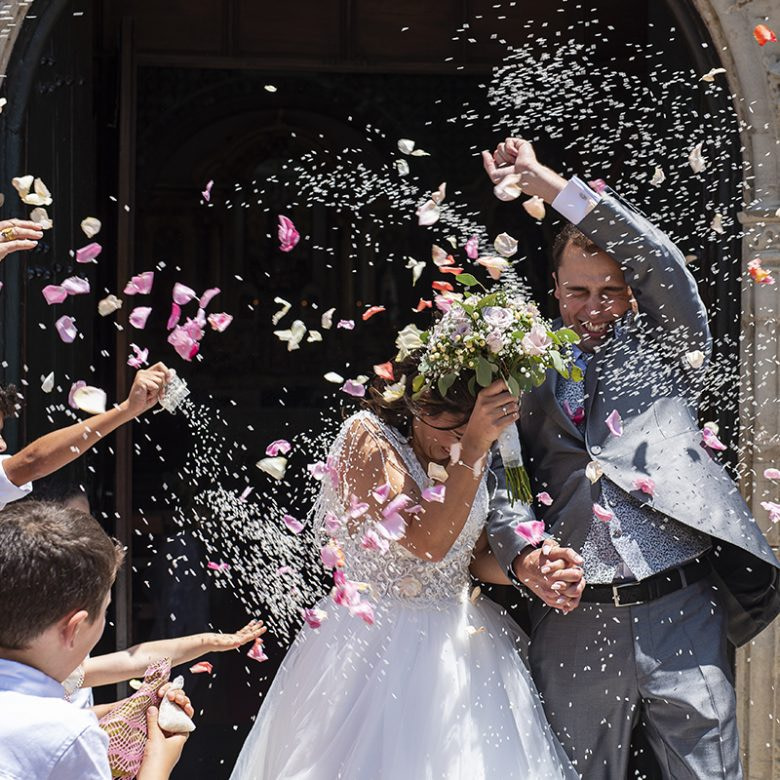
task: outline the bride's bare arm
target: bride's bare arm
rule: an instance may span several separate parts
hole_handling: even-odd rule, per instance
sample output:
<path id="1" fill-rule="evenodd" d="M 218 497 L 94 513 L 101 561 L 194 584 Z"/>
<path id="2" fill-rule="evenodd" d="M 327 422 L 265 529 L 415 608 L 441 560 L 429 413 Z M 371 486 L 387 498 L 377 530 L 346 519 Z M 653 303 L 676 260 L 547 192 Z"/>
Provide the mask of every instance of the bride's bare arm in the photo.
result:
<path id="1" fill-rule="evenodd" d="M 484 529 L 478 540 L 472 555 L 472 560 L 470 566 L 470 573 L 477 579 L 483 582 L 493 584 L 508 585 L 512 584 L 499 563 L 493 554 L 488 542 L 487 534 Z"/>
<path id="2" fill-rule="evenodd" d="M 395 497 L 404 494 L 411 499 L 409 505 L 422 504 L 423 512 L 402 515 L 406 521 L 405 533 L 398 542 L 420 559 L 434 561 L 442 560 L 455 542 L 467 519 L 485 466 L 488 451 L 503 429 L 516 421 L 516 414 L 506 415 L 505 387 L 500 381 L 481 391 L 462 440 L 460 460 L 446 467 L 449 475 L 443 503 L 423 501 L 418 486 L 405 468 L 401 457 L 377 427 L 372 430 L 366 421 L 357 422 L 345 449 L 346 463 L 342 464 L 342 500 L 347 506 L 352 495 L 369 505 L 368 513 L 359 519 L 382 520 L 382 511 Z M 390 487 L 388 500 L 380 504 L 371 493 L 386 482 Z"/>

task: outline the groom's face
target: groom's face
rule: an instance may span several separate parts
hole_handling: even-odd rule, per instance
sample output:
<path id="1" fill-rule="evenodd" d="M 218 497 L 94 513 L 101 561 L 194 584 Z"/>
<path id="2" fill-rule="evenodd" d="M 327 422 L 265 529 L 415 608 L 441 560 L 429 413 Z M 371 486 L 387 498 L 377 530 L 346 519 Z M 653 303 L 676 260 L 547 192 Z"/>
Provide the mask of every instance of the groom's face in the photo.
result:
<path id="1" fill-rule="evenodd" d="M 554 275 L 555 285 L 555 297 L 559 300 L 560 312 L 564 325 L 576 331 L 581 339 L 579 346 L 584 352 L 591 352 L 607 340 L 611 335 L 614 322 L 624 315 L 630 306 L 631 298 L 630 288 L 626 284 L 623 273 L 618 263 L 603 251 L 588 251 L 569 242 L 563 250 L 558 268 Z"/>

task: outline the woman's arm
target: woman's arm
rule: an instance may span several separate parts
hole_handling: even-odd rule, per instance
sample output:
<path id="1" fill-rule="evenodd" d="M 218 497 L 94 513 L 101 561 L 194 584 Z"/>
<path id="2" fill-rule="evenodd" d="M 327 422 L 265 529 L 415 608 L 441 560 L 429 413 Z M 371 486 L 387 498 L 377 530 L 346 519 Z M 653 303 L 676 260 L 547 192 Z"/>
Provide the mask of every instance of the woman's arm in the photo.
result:
<path id="1" fill-rule="evenodd" d="M 168 370 L 164 364 L 158 363 L 150 368 L 138 371 L 127 399 L 116 407 L 82 422 L 46 434 L 3 461 L 2 466 L 10 482 L 18 486 L 43 478 L 73 461 L 117 428 L 145 412 L 157 403 L 167 382 Z"/>
<path id="2" fill-rule="evenodd" d="M 448 476 L 443 502 L 425 502 L 421 513 L 405 516 L 405 530 L 398 542 L 418 558 L 430 561 L 441 561 L 457 539 L 469 515 L 487 459 L 488 451 L 503 429 L 517 420 L 517 413 L 506 411 L 516 409 L 517 402 L 509 393 L 503 380 L 498 380 L 480 392 L 461 442 L 460 460 L 447 466 Z M 352 495 L 368 505 L 368 511 L 361 519 L 368 517 L 381 522 L 383 510 L 387 510 L 393 499 L 403 494 L 410 499 L 410 505 L 421 503 L 420 490 L 405 469 L 401 458 L 378 431 L 369 430 L 364 426 L 354 432 L 346 447 L 345 470 L 342 476 L 342 501 L 348 506 Z M 389 499 L 383 503 L 377 501 L 372 492 L 386 483 L 390 485 Z M 353 532 L 361 524 L 353 522 Z"/>
<path id="3" fill-rule="evenodd" d="M 505 572 L 493 554 L 488 542 L 487 534 L 486 530 L 483 530 L 478 540 L 474 550 L 470 567 L 470 573 L 477 579 L 483 582 L 491 584 L 512 585 Z"/>
<path id="4" fill-rule="evenodd" d="M 161 658 L 170 658 L 173 667 L 193 660 L 209 652 L 221 652 L 237 648 L 255 639 L 265 633 L 266 629 L 262 622 L 253 620 L 237 632 L 231 634 L 205 633 L 170 639 L 142 643 L 118 652 L 88 658 L 83 662 L 84 680 L 82 687 L 92 687 L 111 684 L 142 676 L 150 664 Z"/>

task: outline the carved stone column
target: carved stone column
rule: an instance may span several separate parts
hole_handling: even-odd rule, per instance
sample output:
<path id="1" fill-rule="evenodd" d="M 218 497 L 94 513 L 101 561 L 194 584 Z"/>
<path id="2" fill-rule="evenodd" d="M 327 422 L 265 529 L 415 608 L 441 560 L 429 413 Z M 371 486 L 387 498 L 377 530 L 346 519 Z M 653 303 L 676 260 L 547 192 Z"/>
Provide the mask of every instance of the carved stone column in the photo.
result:
<path id="1" fill-rule="evenodd" d="M 33 0 L 18 0 L 14 2 L 0 2 L 0 79 L 4 80 L 12 50 L 22 23 L 33 4 Z"/>
<path id="2" fill-rule="evenodd" d="M 752 34 L 757 23 L 780 23 L 780 9 L 776 0 L 693 0 L 709 29 L 722 59 L 740 121 L 745 183 L 741 221 L 744 230 L 743 257 L 740 419 L 740 455 L 741 489 L 776 552 L 780 543 L 780 528 L 773 527 L 760 503 L 767 500 L 780 500 L 780 487 L 763 478 L 764 467 L 780 463 L 780 285 L 754 285 L 746 271 L 748 261 L 757 257 L 780 280 L 780 160 L 777 149 L 780 138 L 780 46 L 773 44 L 760 48 Z M 745 776 L 751 780 L 765 780 L 780 775 L 780 626 L 777 621 L 737 654 L 737 697 Z"/>

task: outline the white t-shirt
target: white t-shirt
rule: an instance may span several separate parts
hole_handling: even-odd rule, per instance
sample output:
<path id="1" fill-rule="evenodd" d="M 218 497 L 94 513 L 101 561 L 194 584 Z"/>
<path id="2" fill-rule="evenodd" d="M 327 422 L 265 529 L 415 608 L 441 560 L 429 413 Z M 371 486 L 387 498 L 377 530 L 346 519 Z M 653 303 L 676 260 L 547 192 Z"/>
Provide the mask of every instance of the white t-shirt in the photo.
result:
<path id="1" fill-rule="evenodd" d="M 21 486 L 17 486 L 10 481 L 7 477 L 3 463 L 11 455 L 0 455 L 0 510 L 7 504 L 22 498 L 29 494 L 32 490 L 32 483 L 29 482 Z"/>
<path id="2" fill-rule="evenodd" d="M 8 780 L 110 780 L 112 776 L 108 760 L 108 736 L 98 725 L 95 715 L 90 710 L 81 710 L 64 700 L 64 690 L 62 685 L 39 670 L 16 662 L 0 659 L 0 779 Z"/>

